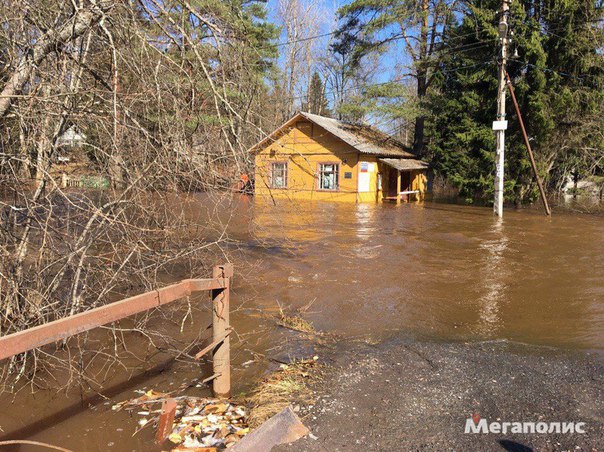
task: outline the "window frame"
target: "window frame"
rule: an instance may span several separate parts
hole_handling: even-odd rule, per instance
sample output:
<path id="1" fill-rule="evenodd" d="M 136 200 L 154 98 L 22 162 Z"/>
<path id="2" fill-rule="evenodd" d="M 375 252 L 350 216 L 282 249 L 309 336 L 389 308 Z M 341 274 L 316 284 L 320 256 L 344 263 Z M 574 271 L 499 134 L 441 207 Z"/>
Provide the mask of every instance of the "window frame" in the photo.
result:
<path id="1" fill-rule="evenodd" d="M 285 161 L 278 161 L 270 162 L 269 186 L 272 189 L 288 189 L 288 161 L 284 160 Z M 282 186 L 275 186 L 274 179 L 274 170 L 276 165 L 284 165 L 284 173 L 283 177 L 284 185 Z"/>
<path id="2" fill-rule="evenodd" d="M 340 190 L 341 166 L 341 162 L 317 162 L 317 190 L 324 192 L 339 192 Z M 333 165 L 337 168 L 335 168 L 336 179 L 335 177 L 336 189 L 328 189 L 322 188 L 321 179 L 324 172 L 320 170 L 323 165 Z"/>

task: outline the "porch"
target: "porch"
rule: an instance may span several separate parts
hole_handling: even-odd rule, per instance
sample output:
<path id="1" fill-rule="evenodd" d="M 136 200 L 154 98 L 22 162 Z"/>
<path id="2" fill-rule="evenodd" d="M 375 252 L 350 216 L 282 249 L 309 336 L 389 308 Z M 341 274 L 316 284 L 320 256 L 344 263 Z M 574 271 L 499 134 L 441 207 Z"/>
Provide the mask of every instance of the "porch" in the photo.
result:
<path id="1" fill-rule="evenodd" d="M 382 169 L 383 185 L 383 201 L 404 202 L 421 201 L 426 190 L 427 172 L 429 165 L 421 160 L 411 159 L 384 158 L 379 160 L 383 165 Z"/>

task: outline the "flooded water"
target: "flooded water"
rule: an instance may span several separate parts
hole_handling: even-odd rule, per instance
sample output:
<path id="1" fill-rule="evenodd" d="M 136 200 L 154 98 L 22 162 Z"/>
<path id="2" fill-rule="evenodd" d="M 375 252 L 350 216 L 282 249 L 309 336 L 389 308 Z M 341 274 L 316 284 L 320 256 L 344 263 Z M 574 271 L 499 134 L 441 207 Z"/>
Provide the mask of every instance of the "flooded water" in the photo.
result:
<path id="1" fill-rule="evenodd" d="M 337 203 L 282 203 L 264 206 L 244 198 L 237 201 L 236 214 L 228 219 L 236 272 L 232 297 L 232 322 L 238 334 L 233 345 L 233 375 L 234 393 L 246 388 L 268 369 L 267 359 L 286 334 L 271 318 L 280 305 L 287 309 L 307 308 L 305 316 L 318 329 L 349 337 L 377 340 L 398 334 L 429 340 L 452 341 L 507 340 L 604 353 L 604 217 L 556 212 L 550 219 L 535 211 L 506 211 L 503 221 L 494 218 L 490 209 L 433 203 L 393 205 L 361 205 Z M 153 431 L 144 431 L 132 437 L 137 419 L 109 410 L 113 402 L 135 396 L 132 391 L 143 387 L 166 391 L 201 371 L 187 364 L 173 363 L 151 373 L 137 376 L 107 392 L 111 400 L 91 400 L 83 404 L 77 398 L 43 391 L 34 395 L 20 394 L 4 402 L 16 407 L 10 415 L 0 415 L 5 438 L 21 436 L 79 450 L 151 450 Z M 207 314 L 199 313 L 195 319 L 196 328 L 207 322 Z M 194 198 L 190 206 L 192 216 L 199 210 Z M 178 327 L 165 327 L 170 334 L 179 334 Z M 195 336 L 196 332 L 184 333 L 184 340 Z"/>
<path id="2" fill-rule="evenodd" d="M 301 306 L 315 299 L 310 317 L 319 328 L 347 335 L 383 335 L 402 330 L 423 337 L 446 340 L 506 339 L 536 344 L 585 349 L 604 349 L 604 217 L 558 213 L 551 220 L 535 211 L 507 211 L 503 221 L 494 219 L 490 209 L 428 203 L 422 205 L 365 205 L 319 204 L 294 208 L 257 208 L 254 213 L 258 236 L 270 242 L 287 241 L 290 247 L 267 250 L 260 276 L 263 306 L 278 301 L 287 306 Z"/>

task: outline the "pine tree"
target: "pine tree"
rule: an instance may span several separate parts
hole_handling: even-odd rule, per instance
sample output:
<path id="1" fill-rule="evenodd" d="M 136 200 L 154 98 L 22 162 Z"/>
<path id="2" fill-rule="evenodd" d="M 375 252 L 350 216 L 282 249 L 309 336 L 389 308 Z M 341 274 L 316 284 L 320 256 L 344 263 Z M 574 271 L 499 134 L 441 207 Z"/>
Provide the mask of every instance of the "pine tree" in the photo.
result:
<path id="1" fill-rule="evenodd" d="M 604 62 L 598 52 L 603 43 L 601 26 L 596 25 L 603 15 L 592 0 L 568 2 L 555 0 L 544 2 L 519 1 L 511 4 L 510 28 L 513 33 L 507 70 L 511 77 L 541 174 L 549 184 L 550 189 L 559 186 L 572 167 L 594 171 L 604 152 L 602 135 L 594 132 L 604 126 L 600 112 L 604 105 L 603 98 Z M 429 103 L 429 134 L 431 138 L 428 150 L 437 171 L 459 188 L 462 196 L 492 200 L 495 139 L 491 127 L 495 114 L 497 60 L 498 48 L 497 31 L 499 0 L 471 2 L 459 24 L 446 30 L 442 52 L 448 55 L 441 65 Z M 535 200 L 537 192 L 513 105 L 509 101 L 507 107 L 508 130 L 506 134 L 506 198 L 517 203 Z"/>
<path id="2" fill-rule="evenodd" d="M 347 36 L 355 36 L 354 47 L 357 61 L 377 51 L 384 51 L 391 42 L 399 40 L 404 43 L 406 60 L 400 60 L 395 63 L 402 64 L 411 61 L 410 73 L 415 83 L 417 101 L 421 107 L 435 76 L 435 68 L 440 58 L 439 45 L 443 27 L 453 19 L 453 13 L 450 0 L 419 0 L 415 1 L 399 0 L 378 1 L 372 0 L 355 0 L 340 9 L 340 15 L 345 21 L 340 31 Z M 414 151 L 419 156 L 424 155 L 425 143 L 425 116 L 420 108 L 415 118 L 414 137 Z M 400 90 L 391 84 L 393 100 L 399 97 Z M 390 90 L 382 89 L 379 94 L 384 98 L 388 96 Z"/>
<path id="3" fill-rule="evenodd" d="M 308 102 L 303 108 L 310 113 L 328 117 L 331 117 L 331 113 L 325 93 L 325 87 L 318 72 L 315 71 L 312 76 L 309 86 L 308 93 Z"/>

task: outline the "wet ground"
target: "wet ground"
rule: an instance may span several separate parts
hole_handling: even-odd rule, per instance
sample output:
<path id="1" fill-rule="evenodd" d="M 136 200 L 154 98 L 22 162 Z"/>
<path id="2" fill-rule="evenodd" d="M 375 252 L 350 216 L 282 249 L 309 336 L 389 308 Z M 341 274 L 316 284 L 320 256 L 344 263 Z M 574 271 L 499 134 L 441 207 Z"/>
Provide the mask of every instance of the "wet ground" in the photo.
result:
<path id="1" fill-rule="evenodd" d="M 494 220 L 490 209 L 434 203 L 394 205 L 363 205 L 326 203 L 263 205 L 241 199 L 223 210 L 233 241 L 228 250 L 234 257 L 236 272 L 232 302 L 235 309 L 231 318 L 238 335 L 233 340 L 233 383 L 235 392 L 244 390 L 268 370 L 288 336 L 269 316 L 278 313 L 278 304 L 289 310 L 304 309 L 304 317 L 313 322 L 317 329 L 340 335 L 344 340 L 368 340 L 373 343 L 402 335 L 416 344 L 496 341 L 501 340 L 559 348 L 571 354 L 592 351 L 600 360 L 604 349 L 604 217 L 555 211 L 550 220 L 537 211 L 507 211 L 503 221 Z M 132 390 L 146 388 L 167 391 L 209 369 L 180 362 L 164 364 L 145 374 L 143 365 L 127 371 L 117 369 L 103 392 L 109 399 L 87 399 L 81 404 L 80 394 L 42 391 L 32 395 L 25 392 L 1 401 L 12 410 L 0 418 L 5 437 L 27 437 L 80 450 L 150 450 L 153 433 L 144 431 L 132 437 L 137 421 L 110 411 L 111 403 L 135 396 Z M 165 322 L 159 317 L 156 323 L 167 333 L 187 343 L 209 322 L 207 312 L 195 313 L 182 333 L 180 321 Z M 199 215 L 204 201 L 195 197 L 188 200 L 191 215 Z M 198 275 L 173 275 L 173 279 Z M 466 411 L 454 414 L 465 419 Z M 525 358 L 514 361 L 521 365 Z"/>
<path id="2" fill-rule="evenodd" d="M 303 421 L 315 435 L 273 450 L 286 451 L 396 451 L 419 450 L 423 451 L 468 450 L 529 452 L 533 451 L 600 451 L 604 442 L 604 368 L 599 360 L 586 355 L 501 341 L 462 343 L 415 342 L 398 338 L 376 346 L 359 343 L 343 343 L 326 355 L 332 369 L 316 389 L 320 398 Z M 502 431 L 505 422 L 554 423 L 551 433 L 512 433 L 511 423 Z M 475 417 L 477 426 L 482 418 L 489 424 L 496 422 L 502 425 L 498 433 L 465 433 L 467 419 Z M 583 423 L 579 433 L 563 433 L 562 423 Z"/>

